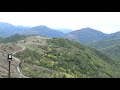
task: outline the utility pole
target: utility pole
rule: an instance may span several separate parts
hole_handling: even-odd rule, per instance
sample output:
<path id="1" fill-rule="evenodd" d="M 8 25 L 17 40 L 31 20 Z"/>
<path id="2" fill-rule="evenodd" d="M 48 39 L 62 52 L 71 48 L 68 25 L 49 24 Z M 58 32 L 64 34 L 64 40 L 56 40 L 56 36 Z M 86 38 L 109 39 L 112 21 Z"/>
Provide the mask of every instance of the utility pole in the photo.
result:
<path id="1" fill-rule="evenodd" d="M 9 65 L 8 76 L 9 79 L 10 77 L 10 66 L 12 59 L 12 54 L 8 54 L 8 60 L 7 58 Z"/>
<path id="2" fill-rule="evenodd" d="M 8 61 L 9 63 L 9 67 L 8 78 L 10 78 L 10 61 Z"/>

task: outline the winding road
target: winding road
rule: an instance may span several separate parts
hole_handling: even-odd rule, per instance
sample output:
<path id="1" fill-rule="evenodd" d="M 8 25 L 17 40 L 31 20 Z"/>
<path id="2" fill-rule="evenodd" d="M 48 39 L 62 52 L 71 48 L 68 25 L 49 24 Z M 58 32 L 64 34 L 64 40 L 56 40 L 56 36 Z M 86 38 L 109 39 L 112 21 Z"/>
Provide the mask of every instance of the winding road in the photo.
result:
<path id="1" fill-rule="evenodd" d="M 18 62 L 17 71 L 18 71 L 20 76 L 18 77 L 21 78 L 29 78 L 31 77 L 24 76 L 21 72 L 19 67 L 20 61 L 19 59 L 13 56 L 13 60 L 16 60 Z M 25 49 L 25 47 L 22 47 L 22 49 L 11 54 L 16 54 L 18 52 L 24 51 Z"/>

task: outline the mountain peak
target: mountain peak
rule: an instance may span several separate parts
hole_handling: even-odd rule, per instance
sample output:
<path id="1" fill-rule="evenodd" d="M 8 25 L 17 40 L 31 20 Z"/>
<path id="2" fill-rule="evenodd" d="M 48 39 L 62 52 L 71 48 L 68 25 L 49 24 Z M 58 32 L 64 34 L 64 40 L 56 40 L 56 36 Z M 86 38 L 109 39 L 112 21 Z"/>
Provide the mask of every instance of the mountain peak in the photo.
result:
<path id="1" fill-rule="evenodd" d="M 100 40 L 107 37 L 106 34 L 105 34 L 100 31 L 93 29 L 89 27 L 85 27 L 87 28 L 84 28 L 71 32 L 65 36 L 66 38 L 75 40 L 81 42 L 91 42 L 95 41 Z"/>
<path id="2" fill-rule="evenodd" d="M 84 28 L 78 30 L 93 30 L 91 31 L 95 30 L 93 31 L 98 31 L 98 30 L 88 27 Z"/>
<path id="3" fill-rule="evenodd" d="M 35 27 L 47 28 L 48 28 L 48 27 L 44 25 L 40 25 Z"/>
<path id="4" fill-rule="evenodd" d="M 78 31 L 84 33 L 97 33 L 106 34 L 98 30 L 88 27 L 85 28 L 82 28 L 75 31 Z"/>
<path id="5" fill-rule="evenodd" d="M 85 28 L 87 29 L 91 29 L 93 28 L 87 27 Z"/>
<path id="6" fill-rule="evenodd" d="M 42 30 L 52 29 L 44 25 L 40 25 L 38 26 L 33 27 L 31 28 L 38 29 L 44 29 Z"/>

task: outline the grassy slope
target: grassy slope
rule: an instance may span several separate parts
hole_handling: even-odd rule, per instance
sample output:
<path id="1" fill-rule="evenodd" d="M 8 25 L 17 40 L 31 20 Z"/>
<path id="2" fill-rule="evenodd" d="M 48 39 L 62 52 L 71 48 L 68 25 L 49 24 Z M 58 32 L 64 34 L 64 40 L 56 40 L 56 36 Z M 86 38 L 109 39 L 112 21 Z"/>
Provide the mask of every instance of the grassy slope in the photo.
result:
<path id="1" fill-rule="evenodd" d="M 22 62 L 20 66 L 24 74 L 31 77 L 40 77 L 44 78 L 57 77 L 92 77 L 120 77 L 120 73 L 117 67 L 117 63 L 115 63 L 112 59 L 96 50 L 82 45 L 76 42 L 71 41 L 64 39 L 59 39 L 56 38 L 52 39 L 47 39 L 46 42 L 48 43 L 44 45 L 38 42 L 40 42 L 41 41 L 37 41 L 37 43 L 33 42 L 34 41 L 33 39 L 32 43 L 24 43 L 23 45 L 27 48 L 24 52 L 20 53 L 17 53 L 15 56 L 19 58 Z M 45 40 L 41 40 L 44 41 L 46 41 Z"/>
<path id="2" fill-rule="evenodd" d="M 107 47 L 100 50 L 101 52 L 106 54 L 111 57 L 111 58 L 115 60 L 120 61 L 120 45 L 114 45 Z"/>
<path id="3" fill-rule="evenodd" d="M 91 43 L 87 44 L 87 45 L 97 49 L 103 53 L 107 55 L 113 59 L 119 61 L 120 61 L 120 39 L 106 39 L 108 40 L 103 40 Z"/>
<path id="4" fill-rule="evenodd" d="M 107 40 L 102 40 L 94 42 L 88 43 L 87 44 L 87 45 L 97 49 L 101 49 L 115 45 L 120 44 L 120 39 L 105 39 Z"/>

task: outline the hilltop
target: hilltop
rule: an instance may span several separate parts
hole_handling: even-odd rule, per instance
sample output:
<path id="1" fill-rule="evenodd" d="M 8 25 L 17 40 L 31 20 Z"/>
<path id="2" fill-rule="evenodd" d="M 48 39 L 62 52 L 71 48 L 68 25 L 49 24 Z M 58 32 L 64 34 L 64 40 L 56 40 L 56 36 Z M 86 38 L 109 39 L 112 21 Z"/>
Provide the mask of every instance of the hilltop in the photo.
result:
<path id="1" fill-rule="evenodd" d="M 104 54 L 103 54 L 97 50 L 94 49 L 81 44 L 77 42 L 76 42 L 61 38 L 54 38 L 52 39 L 39 36 L 31 36 L 33 37 L 28 37 L 25 39 L 19 42 L 19 45 L 24 46 L 26 49 L 24 51 L 16 53 L 14 56 L 17 58 L 18 58 L 22 61 L 21 62 L 20 66 L 23 73 L 23 74 L 27 76 L 37 78 L 35 77 L 44 78 L 56 78 L 61 77 L 84 78 L 82 77 L 90 78 L 97 77 L 95 78 L 102 77 L 100 78 L 109 77 L 120 77 L 120 73 L 118 69 L 118 63 L 114 62 L 111 58 Z"/>

